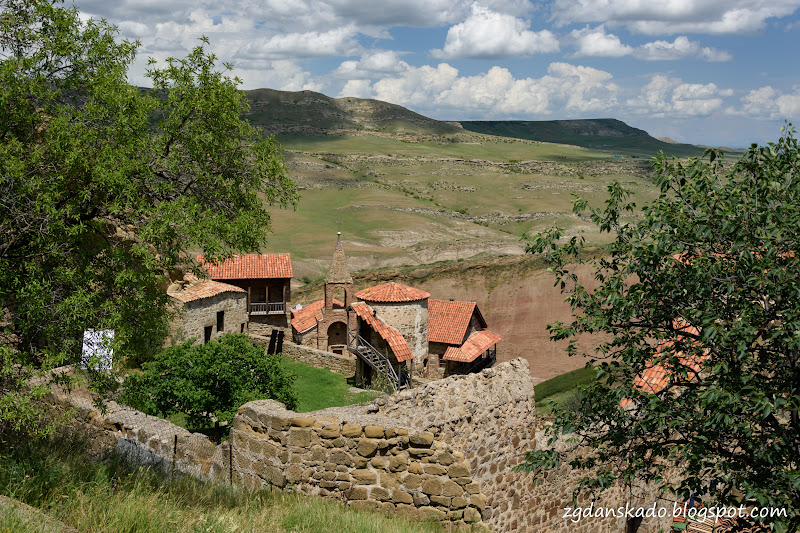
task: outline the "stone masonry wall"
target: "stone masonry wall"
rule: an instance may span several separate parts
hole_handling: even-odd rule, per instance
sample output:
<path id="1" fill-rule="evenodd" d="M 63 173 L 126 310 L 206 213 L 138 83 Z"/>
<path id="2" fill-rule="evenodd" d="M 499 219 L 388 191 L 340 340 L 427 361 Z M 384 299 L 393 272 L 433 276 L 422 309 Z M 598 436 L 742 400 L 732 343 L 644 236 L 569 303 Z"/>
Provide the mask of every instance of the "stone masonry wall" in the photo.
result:
<path id="1" fill-rule="evenodd" d="M 493 531 L 513 531 L 537 533 L 608 533 L 625 531 L 625 519 L 586 518 L 577 523 L 563 517 L 563 508 L 572 505 L 572 494 L 581 475 L 565 467 L 545 474 L 542 484 L 534 485 L 535 478 L 531 474 L 513 472 L 511 468 L 523 461 L 525 452 L 545 444 L 540 430 L 546 422 L 534 413 L 534 393 L 527 361 L 515 359 L 475 374 L 449 377 L 416 389 L 406 390 L 378 401 L 377 415 L 395 420 L 401 424 L 413 425 L 462 451 L 487 500 L 484 518 Z M 641 487 L 632 492 L 616 487 L 593 505 L 616 508 L 628 502 L 633 506 L 651 504 L 654 500 Z M 644 520 L 638 533 L 656 533 L 667 523 Z M 588 506 L 590 502 L 584 499 L 579 501 L 580 506 Z"/>
<path id="2" fill-rule="evenodd" d="M 393 421 L 363 413 L 363 407 L 336 408 L 300 415 L 271 400 L 251 402 L 242 406 L 234 419 L 229 441 L 217 446 L 203 435 L 193 434 L 165 420 L 110 402 L 102 415 L 88 398 L 55 390 L 57 400 L 77 408 L 81 421 L 91 430 L 87 433 L 134 464 L 155 466 L 166 471 L 181 472 L 203 480 L 242 485 L 251 489 L 271 487 L 333 498 L 353 507 L 376 509 L 422 519 L 429 518 L 458 523 L 480 524 L 486 498 L 473 478 L 462 453 L 428 433 L 395 426 Z"/>
<path id="3" fill-rule="evenodd" d="M 246 303 L 246 294 L 242 293 L 228 292 L 186 303 L 180 311 L 180 315 L 172 324 L 172 332 L 175 340 L 195 338 L 195 344 L 202 344 L 204 337 L 204 328 L 209 326 L 213 328 L 212 340 L 226 333 L 241 333 L 241 324 L 245 324 L 245 331 L 247 331 L 248 317 Z M 222 331 L 217 331 L 217 315 L 218 311 L 224 311 L 224 327 Z"/>
<path id="4" fill-rule="evenodd" d="M 428 353 L 428 313 L 427 300 L 404 303 L 389 303 L 367 302 L 376 312 L 378 317 L 397 330 L 404 338 L 414 356 L 416 364 L 421 366 L 422 362 Z"/>
<path id="5" fill-rule="evenodd" d="M 348 376 L 353 376 L 355 373 L 355 358 L 315 349 L 311 347 L 303 345 L 299 345 L 288 341 L 288 336 L 283 345 L 283 355 L 319 368 L 326 368 L 334 372 Z"/>
<path id="6" fill-rule="evenodd" d="M 354 507 L 369 507 L 422 518 L 431 517 L 456 522 L 478 522 L 497 532 L 566 533 L 622 533 L 626 526 L 625 518 L 585 518 L 577 523 L 563 516 L 563 508 L 572 506 L 572 493 L 581 474 L 564 467 L 545 473 L 537 486 L 533 475 L 511 471 L 523 460 L 525 451 L 544 446 L 541 429 L 546 422 L 534 414 L 534 396 L 527 362 L 519 358 L 475 374 L 455 376 L 380 398 L 370 404 L 331 408 L 301 415 L 284 409 L 280 403 L 265 399 L 243 405 L 234 420 L 229 441 L 219 445 L 165 421 L 110 402 L 106 414 L 100 414 L 89 399 L 56 391 L 59 400 L 76 406 L 87 426 L 93 428 L 95 439 L 111 443 L 119 453 L 140 464 L 152 464 L 207 480 L 241 484 L 251 488 L 276 487 L 334 498 Z M 657 502 L 646 488 L 617 486 L 592 505 L 607 508 L 649 506 Z M 645 519 L 637 533 L 669 532 L 669 520 Z M 584 497 L 577 504 L 586 508 L 593 503 Z"/>
<path id="7" fill-rule="evenodd" d="M 231 435 L 234 451 L 234 480 L 251 489 L 273 486 L 281 488 L 291 487 L 305 493 L 334 498 L 354 507 L 379 509 L 391 513 L 399 513 L 415 518 L 472 523 L 479 523 L 487 499 L 480 492 L 480 485 L 474 481 L 463 454 L 450 445 L 435 438 L 432 434 L 395 426 L 394 421 L 361 414 L 354 410 L 331 409 L 300 415 L 284 409 L 282 404 L 271 400 L 261 400 L 244 405 L 235 419 Z"/>

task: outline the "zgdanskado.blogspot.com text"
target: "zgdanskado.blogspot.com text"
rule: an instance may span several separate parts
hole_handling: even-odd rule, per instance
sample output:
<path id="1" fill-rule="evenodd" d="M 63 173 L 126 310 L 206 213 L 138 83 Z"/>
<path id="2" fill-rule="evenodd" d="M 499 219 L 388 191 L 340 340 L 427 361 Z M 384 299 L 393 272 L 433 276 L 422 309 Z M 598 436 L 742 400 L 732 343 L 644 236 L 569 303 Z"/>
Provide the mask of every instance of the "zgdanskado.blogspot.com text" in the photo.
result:
<path id="1" fill-rule="evenodd" d="M 595 506 L 593 502 L 588 507 L 563 507 L 563 518 L 575 522 L 591 518 L 649 518 L 653 517 L 664 518 L 670 516 L 674 518 L 682 517 L 699 522 L 714 521 L 722 519 L 753 518 L 757 519 L 787 517 L 787 512 L 786 508 L 760 507 L 746 507 L 742 505 L 738 507 L 728 506 L 691 507 L 686 503 L 682 504 L 674 503 L 672 509 L 654 504 L 648 507 L 633 507 L 628 504 L 617 507 L 609 507 Z"/>

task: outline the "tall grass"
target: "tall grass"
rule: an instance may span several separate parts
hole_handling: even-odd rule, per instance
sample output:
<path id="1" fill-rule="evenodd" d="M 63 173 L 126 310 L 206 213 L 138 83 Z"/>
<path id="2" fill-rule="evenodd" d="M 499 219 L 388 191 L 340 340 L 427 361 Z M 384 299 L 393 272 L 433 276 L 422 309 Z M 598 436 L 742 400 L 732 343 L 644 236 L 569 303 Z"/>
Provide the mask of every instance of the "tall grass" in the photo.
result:
<path id="1" fill-rule="evenodd" d="M 339 531 L 373 533 L 437 532 L 442 530 L 437 523 L 416 523 L 371 512 L 348 509 L 333 501 L 296 494 L 269 491 L 251 492 L 218 484 L 207 484 L 185 477 L 171 479 L 162 472 L 131 467 L 113 458 L 95 462 L 83 453 L 84 445 L 79 439 L 62 438 L 49 442 L 4 444 L 0 449 L 0 494 L 19 500 L 80 531 L 103 533 L 174 532 L 327 532 Z M 0 533 L 42 531 L 43 525 L 6 509 L 0 509 Z"/>

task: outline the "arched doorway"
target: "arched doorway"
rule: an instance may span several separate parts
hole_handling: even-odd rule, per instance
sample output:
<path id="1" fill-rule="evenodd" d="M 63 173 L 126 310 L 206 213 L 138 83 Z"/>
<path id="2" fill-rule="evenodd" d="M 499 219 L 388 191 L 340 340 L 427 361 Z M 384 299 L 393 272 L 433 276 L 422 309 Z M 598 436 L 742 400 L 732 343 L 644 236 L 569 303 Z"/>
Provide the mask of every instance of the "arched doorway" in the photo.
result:
<path id="1" fill-rule="evenodd" d="M 328 350 L 339 354 L 343 354 L 346 348 L 347 338 L 347 325 L 343 322 L 334 322 L 329 327 L 327 332 L 328 342 Z"/>

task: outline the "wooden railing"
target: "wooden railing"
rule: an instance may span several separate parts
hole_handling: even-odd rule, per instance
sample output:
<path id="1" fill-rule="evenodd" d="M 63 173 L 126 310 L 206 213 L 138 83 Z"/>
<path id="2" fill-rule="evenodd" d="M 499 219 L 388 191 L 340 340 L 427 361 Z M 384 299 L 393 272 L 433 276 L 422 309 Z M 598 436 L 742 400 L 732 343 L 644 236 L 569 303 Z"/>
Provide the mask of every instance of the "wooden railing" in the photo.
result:
<path id="1" fill-rule="evenodd" d="M 249 314 L 256 315 L 284 314 L 286 311 L 286 306 L 285 302 L 251 302 L 249 308 Z"/>

